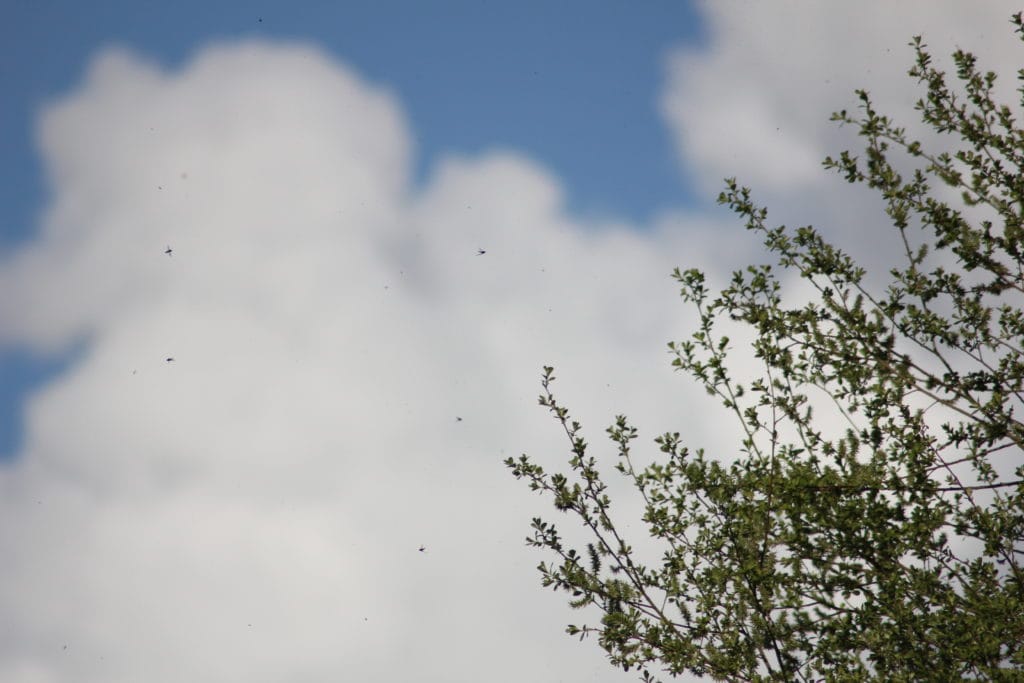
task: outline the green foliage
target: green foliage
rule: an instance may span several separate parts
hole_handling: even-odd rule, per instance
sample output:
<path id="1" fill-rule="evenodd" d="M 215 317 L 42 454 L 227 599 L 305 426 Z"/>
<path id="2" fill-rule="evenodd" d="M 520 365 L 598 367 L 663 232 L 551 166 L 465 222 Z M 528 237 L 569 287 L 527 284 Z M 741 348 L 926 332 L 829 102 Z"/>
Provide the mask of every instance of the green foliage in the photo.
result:
<path id="1" fill-rule="evenodd" d="M 580 428 L 552 393 L 553 368 L 544 368 L 540 403 L 553 413 L 571 443 L 568 474 L 550 474 L 526 456 L 505 461 L 515 475 L 581 521 L 592 540 L 582 553 L 566 545 L 555 524 L 536 518 L 528 543 L 551 552 L 557 560 L 539 565 L 543 585 L 569 594 L 572 607 L 600 609 L 600 625 L 569 625 L 572 635 L 595 635 L 614 666 L 639 670 L 644 680 L 690 672 L 728 681 L 1024 680 L 1024 425 L 1018 416 L 1024 396 L 1024 273 L 1024 135 L 1009 108 L 992 101 L 995 74 L 979 72 L 971 54 L 953 54 L 961 93 L 952 91 L 920 40 L 915 38 L 916 63 L 909 73 L 927 90 L 917 107 L 927 125 L 954 142 L 955 151 L 932 154 L 876 110 L 865 91 L 858 114 L 837 113 L 834 120 L 855 126 L 865 141 L 865 154 L 826 159 L 824 166 L 878 191 L 903 247 L 904 265 L 893 269 L 883 291 L 861 266 L 811 228 L 768 227 L 766 212 L 732 179 L 720 197 L 762 240 L 778 265 L 749 267 L 715 296 L 698 270 L 675 271 L 683 299 L 697 308 L 701 323 L 689 339 L 669 345 L 675 367 L 696 379 L 735 416 L 740 454 L 719 461 L 684 446 L 679 432 L 657 437 L 660 454 L 649 467 L 635 468 L 630 454 L 638 432 L 622 416 L 606 431 L 619 452 L 616 467 L 642 497 L 646 530 L 664 549 L 659 562 L 644 564 L 613 522 L 610 496 Z M 746 325 L 763 372 L 742 382 L 730 373 L 730 340 L 721 333 L 722 323 Z M 777 272 L 796 273 L 817 292 L 811 303 L 787 307 Z M 957 189 L 964 203 L 958 208 L 936 198 L 937 189 Z M 901 175 L 890 158 L 896 154 L 915 169 Z M 824 397 L 835 415 L 818 416 Z M 1024 39 L 1021 15 L 1013 23 Z"/>

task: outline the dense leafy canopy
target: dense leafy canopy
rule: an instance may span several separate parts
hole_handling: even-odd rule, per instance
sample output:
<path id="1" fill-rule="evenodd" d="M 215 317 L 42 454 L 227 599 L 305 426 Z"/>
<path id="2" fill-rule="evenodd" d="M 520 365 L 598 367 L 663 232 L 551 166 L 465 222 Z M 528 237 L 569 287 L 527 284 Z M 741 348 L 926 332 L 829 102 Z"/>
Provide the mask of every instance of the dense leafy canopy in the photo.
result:
<path id="1" fill-rule="evenodd" d="M 539 565 L 544 585 L 569 592 L 571 606 L 601 609 L 600 625 L 569 625 L 570 634 L 594 634 L 614 665 L 640 671 L 644 679 L 690 672 L 727 680 L 1021 680 L 1024 676 L 1024 324 L 1024 133 L 1010 109 L 993 101 L 994 74 L 980 72 L 971 53 L 955 52 L 956 91 L 936 67 L 921 39 L 915 39 L 916 62 L 909 73 L 926 91 L 916 108 L 950 150 L 933 153 L 876 110 L 865 91 L 857 113 L 839 112 L 833 119 L 856 127 L 866 143 L 863 154 L 826 159 L 825 166 L 878 192 L 904 251 L 903 261 L 883 282 L 811 228 L 768 227 L 766 212 L 732 179 L 720 197 L 763 240 L 776 265 L 749 267 L 714 295 L 699 270 L 675 271 L 683 298 L 697 309 L 701 323 L 689 339 L 669 345 L 675 367 L 696 379 L 735 416 L 740 450 L 721 460 L 687 448 L 678 432 L 656 438 L 661 455 L 636 468 L 631 453 L 638 432 L 622 416 L 607 430 L 619 453 L 616 467 L 642 498 L 645 526 L 664 551 L 656 562 L 643 562 L 609 514 L 613 502 L 579 426 L 552 393 L 553 369 L 544 368 L 541 404 L 553 413 L 572 444 L 567 474 L 549 473 L 527 456 L 506 461 L 512 472 L 583 523 L 591 542 L 573 549 L 553 523 L 536 518 L 528 543 L 551 551 L 557 560 Z M 723 328 L 745 325 L 763 370 L 759 376 L 736 378 L 730 368 L 732 345 Z M 788 304 L 779 274 L 797 274 L 816 292 L 810 303 Z M 961 201 L 943 201 L 951 187 Z M 1020 14 L 1013 23 L 1024 39 Z"/>

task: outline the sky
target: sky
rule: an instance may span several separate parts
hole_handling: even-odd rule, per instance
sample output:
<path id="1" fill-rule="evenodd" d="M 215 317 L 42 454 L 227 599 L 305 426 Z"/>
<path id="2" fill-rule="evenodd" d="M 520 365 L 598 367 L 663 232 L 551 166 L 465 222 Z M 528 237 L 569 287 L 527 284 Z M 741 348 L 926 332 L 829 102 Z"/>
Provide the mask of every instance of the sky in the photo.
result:
<path id="1" fill-rule="evenodd" d="M 509 475 L 501 460 L 526 452 L 550 469 L 564 462 L 568 444 L 536 401 L 542 365 L 557 367 L 557 394 L 583 423 L 602 463 L 611 464 L 614 450 L 601 436 L 615 414 L 628 413 L 652 456 L 654 436 L 670 430 L 728 460 L 738 447 L 734 426 L 687 378 L 672 373 L 665 344 L 692 331 L 693 315 L 679 299 L 672 268 L 700 267 L 720 286 L 736 266 L 765 260 L 754 237 L 714 201 L 726 175 L 750 185 L 778 223 L 813 223 L 867 264 L 884 270 L 889 233 L 876 199 L 820 169 L 824 156 L 857 147 L 856 132 L 828 123 L 830 112 L 855 106 L 854 88 L 868 88 L 884 110 L 919 134 L 907 41 L 921 33 L 939 60 L 958 46 L 977 52 L 984 67 L 1014 75 L 1022 52 L 1009 27 L 1010 3 L 617 2 L 75 3 L 11 1 L 0 34 L 0 536 L 0 680 L 21 683 L 163 681 L 628 681 L 636 676 L 610 669 L 596 645 L 564 636 L 564 624 L 587 619 L 538 583 L 539 553 L 523 545 L 531 517 L 558 514 Z M 623 502 L 626 527 L 643 538 L 642 525 Z"/>

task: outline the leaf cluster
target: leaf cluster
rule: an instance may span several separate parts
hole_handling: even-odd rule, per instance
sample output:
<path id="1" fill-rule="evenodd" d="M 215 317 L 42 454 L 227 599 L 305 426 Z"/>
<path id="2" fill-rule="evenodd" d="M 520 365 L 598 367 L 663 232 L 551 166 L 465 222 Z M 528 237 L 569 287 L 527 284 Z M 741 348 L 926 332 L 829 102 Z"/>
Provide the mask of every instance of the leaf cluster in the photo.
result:
<path id="1" fill-rule="evenodd" d="M 1024 311 L 1024 133 L 1010 107 L 994 102 L 995 74 L 980 72 L 972 54 L 955 52 L 956 90 L 918 37 L 910 75 L 926 90 L 917 107 L 925 123 L 952 143 L 953 150 L 934 154 L 877 110 L 862 90 L 857 113 L 837 112 L 833 120 L 856 127 L 865 152 L 825 159 L 825 167 L 879 192 L 902 249 L 902 264 L 889 271 L 886 286 L 812 227 L 769 227 L 766 211 L 732 178 L 720 197 L 762 241 L 775 262 L 736 272 L 727 287 L 713 294 L 700 270 L 674 271 L 683 299 L 698 310 L 700 323 L 688 339 L 668 344 L 675 368 L 701 383 L 736 419 L 739 451 L 719 459 L 688 448 L 678 432 L 656 438 L 659 454 L 649 466 L 635 468 L 631 453 L 637 432 L 622 415 L 606 430 L 617 451 L 616 470 L 642 498 L 646 528 L 663 550 L 658 562 L 642 562 L 613 522 L 607 486 L 578 424 L 552 392 L 553 368 L 544 368 L 540 403 L 552 413 L 571 443 L 567 473 L 549 473 L 526 455 L 505 461 L 514 475 L 580 521 L 593 540 L 580 550 L 567 544 L 554 524 L 535 517 L 529 542 L 556 557 L 540 565 L 543 585 L 569 594 L 570 606 L 599 610 L 599 624 L 568 626 L 570 635 L 594 635 L 614 666 L 638 670 L 644 680 L 690 672 L 723 680 L 766 681 L 857 680 L 1020 680 L 1024 675 L 1024 436 Z M 735 378 L 732 342 L 722 331 L 724 322 L 749 329 L 761 371 L 754 377 Z M 808 304 L 788 305 L 779 274 L 796 274 L 817 293 Z M 952 188 L 962 200 L 958 206 L 939 198 Z M 1024 38 L 1024 20 L 1017 14 L 1014 28 Z M 908 174 L 897 170 L 897 160 L 914 167 Z"/>

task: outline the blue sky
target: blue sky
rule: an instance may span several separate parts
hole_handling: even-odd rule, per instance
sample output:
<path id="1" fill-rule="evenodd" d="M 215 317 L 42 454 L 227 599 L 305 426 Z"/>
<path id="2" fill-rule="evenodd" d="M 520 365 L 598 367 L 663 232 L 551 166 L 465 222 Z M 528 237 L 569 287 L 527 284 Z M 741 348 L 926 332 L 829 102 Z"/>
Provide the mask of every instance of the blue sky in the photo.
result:
<path id="1" fill-rule="evenodd" d="M 180 2 L 12 2 L 0 31 L 0 87 L 6 101 L 0 118 L 0 248 L 10 248 L 29 237 L 46 196 L 45 176 L 35 143 L 35 117 L 40 109 L 72 88 L 97 50 L 113 44 L 130 48 L 173 69 L 208 42 L 249 38 L 312 41 L 398 95 L 416 131 L 416 172 L 421 177 L 441 153 L 472 153 L 495 147 L 515 148 L 542 162 L 565 180 L 570 206 L 580 212 L 624 217 L 641 223 L 664 206 L 708 199 L 688 188 L 656 106 L 666 51 L 679 44 L 700 45 L 700 15 L 685 2 L 650 1 L 641 14 L 628 2 L 506 2 L 466 1 L 450 2 L 311 2 L 296 6 L 271 2 L 233 3 Z M 0 458 L 17 449 L 21 420 L 20 401 L 33 386 L 65 366 L 60 358 L 42 358 L 23 349 L 7 349 L 0 353 Z"/>
<path id="2" fill-rule="evenodd" d="M 694 385 L 672 372 L 664 345 L 693 331 L 693 313 L 680 303 L 672 269 L 701 267 L 713 287 L 763 255 L 733 217 L 713 203 L 724 176 L 739 176 L 771 210 L 772 221 L 815 225 L 871 267 L 885 266 L 891 234 L 875 200 L 821 170 L 821 158 L 860 145 L 853 131 L 829 124 L 830 112 L 854 105 L 853 89 L 867 86 L 882 109 L 919 135 L 906 41 L 923 32 L 939 60 L 959 45 L 1000 73 L 1015 73 L 1021 52 L 1006 24 L 1013 3 L 781 2 L 102 3 L 8 2 L 0 37 L 0 454 L 0 680 L 21 683 L 176 683 L 182 680 L 504 682 L 619 683 L 636 677 L 608 667 L 596 645 L 564 637 L 564 624 L 590 620 L 538 585 L 538 554 L 522 544 L 532 518 L 552 511 L 512 479 L 500 461 L 526 451 L 550 471 L 564 466 L 565 438 L 536 402 L 541 366 L 557 367 L 559 397 L 583 423 L 601 465 L 615 457 L 601 436 L 616 414 L 628 414 L 640 431 L 637 459 L 659 457 L 652 437 L 669 430 L 726 461 L 736 450 L 735 425 Z M 635 499 L 619 506 L 639 552 L 648 552 Z M 736 341 L 739 371 L 758 367 Z"/>
<path id="3" fill-rule="evenodd" d="M 73 86 L 98 48 L 113 44 L 132 48 L 172 68 L 209 41 L 256 37 L 314 42 L 397 93 L 415 125 L 418 169 L 427 168 L 440 151 L 473 152 L 496 145 L 525 150 L 568 179 L 571 205 L 583 211 L 608 212 L 639 220 L 670 203 L 698 199 L 687 192 L 655 105 L 666 51 L 681 44 L 699 45 L 701 34 L 700 15 L 685 2 L 647 2 L 642 13 L 628 2 L 539 2 L 505 3 L 470 0 L 453 2 L 314 2 L 293 6 L 281 3 L 11 2 L 2 29 L 0 86 L 5 94 L 0 150 L 4 160 L 0 199 L 4 207 L 2 242 L 16 242 L 29 233 L 44 192 L 40 160 L 32 144 L 33 118 L 41 107 Z"/>

